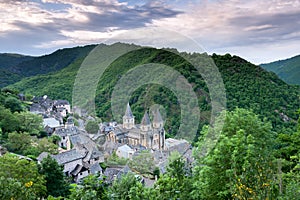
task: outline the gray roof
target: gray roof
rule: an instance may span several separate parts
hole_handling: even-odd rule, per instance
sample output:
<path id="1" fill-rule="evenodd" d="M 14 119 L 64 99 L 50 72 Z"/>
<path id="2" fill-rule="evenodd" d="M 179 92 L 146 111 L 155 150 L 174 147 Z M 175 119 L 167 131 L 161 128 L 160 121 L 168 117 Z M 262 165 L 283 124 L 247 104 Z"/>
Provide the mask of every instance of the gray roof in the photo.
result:
<path id="1" fill-rule="evenodd" d="M 55 130 L 55 134 L 56 134 L 62 137 L 63 136 L 71 135 L 69 136 L 75 135 L 79 133 L 78 128 L 74 126 L 74 127 L 69 128 L 65 128 L 63 127 Z"/>
<path id="2" fill-rule="evenodd" d="M 103 171 L 102 170 L 102 169 L 99 163 L 95 163 L 91 165 L 90 168 L 90 172 L 91 174 L 95 174 Z"/>
<path id="3" fill-rule="evenodd" d="M 131 110 L 129 103 L 128 102 L 126 109 L 124 117 L 131 118 L 133 118 L 134 117 Z"/>
<path id="4" fill-rule="evenodd" d="M 161 115 L 158 108 L 154 113 L 153 120 L 154 123 L 159 123 L 163 122 L 163 120 Z"/>
<path id="5" fill-rule="evenodd" d="M 132 148 L 125 144 L 126 145 L 123 145 L 119 147 L 118 146 L 118 150 L 121 150 L 123 152 L 128 152 L 134 150 Z"/>
<path id="6" fill-rule="evenodd" d="M 66 100 L 56 100 L 54 103 L 55 106 L 60 105 L 70 105 L 70 103 Z"/>
<path id="7" fill-rule="evenodd" d="M 80 144 L 93 143 L 93 141 L 91 141 L 91 139 L 86 135 L 82 133 L 78 133 L 80 134 L 75 134 L 70 136 L 70 140 L 73 145 L 77 145 L 78 142 Z"/>
<path id="8" fill-rule="evenodd" d="M 60 164 L 63 164 L 74 161 L 80 159 L 84 158 L 86 156 L 86 152 L 84 151 L 78 151 L 75 149 L 70 150 L 56 155 L 51 156 Z"/>
<path id="9" fill-rule="evenodd" d="M 150 125 L 151 124 L 149 116 L 147 111 L 146 111 L 142 119 L 141 124 L 142 125 Z"/>
<path id="10" fill-rule="evenodd" d="M 106 182 L 110 182 L 109 183 L 113 181 L 116 175 L 117 176 L 119 174 L 120 170 L 120 168 L 106 168 L 105 172 L 104 170 L 104 175 L 106 178 L 105 177 Z"/>
<path id="11" fill-rule="evenodd" d="M 44 113 L 45 111 L 45 110 L 41 105 L 37 103 L 33 103 L 30 108 L 30 112 L 37 113 Z"/>
<path id="12" fill-rule="evenodd" d="M 71 172 L 72 175 L 77 176 L 81 171 L 85 171 L 86 170 L 84 166 L 79 164 L 76 165 L 76 166 Z"/>
<path id="13" fill-rule="evenodd" d="M 132 172 L 130 168 L 127 165 L 123 168 L 107 168 L 104 173 L 104 176 L 106 176 L 106 182 L 110 183 L 114 180 L 115 176 L 117 179 L 121 178 L 123 174 L 126 174 Z"/>
<path id="14" fill-rule="evenodd" d="M 44 117 L 43 122 L 44 127 L 49 126 L 47 127 L 54 128 L 58 127 L 60 126 L 60 122 L 54 118 L 45 118 Z"/>

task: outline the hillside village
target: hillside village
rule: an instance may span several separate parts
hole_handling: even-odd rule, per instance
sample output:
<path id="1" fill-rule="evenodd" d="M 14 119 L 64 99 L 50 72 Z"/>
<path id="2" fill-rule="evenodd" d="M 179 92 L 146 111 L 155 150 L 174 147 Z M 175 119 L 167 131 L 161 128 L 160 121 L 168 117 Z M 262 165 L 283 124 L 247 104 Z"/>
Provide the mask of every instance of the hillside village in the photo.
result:
<path id="1" fill-rule="evenodd" d="M 145 152 L 149 152 L 154 165 L 149 167 L 153 169 L 157 168 L 161 174 L 165 173 L 168 162 L 168 158 L 172 152 L 176 151 L 184 157 L 188 163 L 192 163 L 192 149 L 190 144 L 185 140 L 181 139 L 165 138 L 164 122 L 158 109 L 152 114 L 152 122 L 148 112 L 146 111 L 140 124 L 136 124 L 134 117 L 129 104 L 124 105 L 124 110 L 123 123 L 119 124 L 116 122 L 102 122 L 98 123 L 98 130 L 96 134 L 88 133 L 85 128 L 88 121 L 97 121 L 93 117 L 84 115 L 76 109 L 72 110 L 69 102 L 65 100 L 52 100 L 46 95 L 42 97 L 33 97 L 29 112 L 43 116 L 43 125 L 45 130 L 49 136 L 58 136 L 59 140 L 55 143 L 59 146 L 59 153 L 55 155 L 49 155 L 60 164 L 64 166 L 64 172 L 67 176 L 72 177 L 74 182 L 80 182 L 82 179 L 90 174 L 101 174 L 109 182 L 119 177 L 123 174 L 132 171 L 141 176 L 141 181 L 153 186 L 156 176 L 145 177 L 135 169 L 131 169 L 127 164 L 127 160 L 131 160 Z M 126 161 L 121 164 L 117 163 L 113 164 L 106 163 L 106 161 L 115 155 L 121 160 Z M 44 152 L 39 155 L 37 159 L 39 163 L 50 154 Z M 103 163 L 106 168 L 102 169 Z"/>

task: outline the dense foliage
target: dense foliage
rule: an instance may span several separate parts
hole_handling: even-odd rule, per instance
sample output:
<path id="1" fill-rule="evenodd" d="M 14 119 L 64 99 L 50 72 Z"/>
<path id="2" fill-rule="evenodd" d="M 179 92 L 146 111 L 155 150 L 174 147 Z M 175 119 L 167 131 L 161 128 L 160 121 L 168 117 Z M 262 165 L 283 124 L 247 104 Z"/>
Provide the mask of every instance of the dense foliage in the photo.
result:
<path id="1" fill-rule="evenodd" d="M 28 103 L 18 99 L 18 97 L 14 91 L 8 90 L 4 90 L 0 92 L 0 145 L 4 146 L 11 152 L 24 155 L 30 156 L 34 158 L 44 151 L 54 154 L 58 153 L 57 146 L 54 141 L 50 138 L 45 137 L 44 129 L 42 123 L 42 117 L 38 115 L 33 114 L 27 111 Z M 45 138 L 38 139 L 42 137 Z"/>
<path id="2" fill-rule="evenodd" d="M 37 57 L 33 57 L 20 55 L 16 54 L 0 54 L 0 87 L 3 87 L 21 80 L 23 78 L 27 77 L 41 74 L 45 74 L 58 71 L 66 67 L 78 59 L 84 58 L 96 45 L 89 45 L 84 47 L 78 47 L 66 49 L 62 49 L 58 50 L 51 54 Z"/>
<path id="3" fill-rule="evenodd" d="M 295 110 L 300 107 L 299 96 L 299 87 L 289 85 L 280 80 L 275 74 L 267 72 L 260 67 L 252 64 L 236 56 L 232 56 L 228 54 L 222 56 L 213 54 L 212 58 L 219 69 L 225 84 L 227 99 L 227 106 L 230 111 L 237 107 L 251 109 L 262 117 L 267 117 L 272 123 L 274 130 L 279 131 L 294 128 L 296 117 Z M 97 115 L 105 121 L 114 120 L 120 121 L 122 119 L 113 119 L 110 108 L 111 104 L 110 100 L 113 89 L 121 76 L 134 67 L 146 63 L 158 63 L 167 65 L 172 67 L 182 74 L 189 81 L 198 97 L 198 101 L 201 112 L 201 118 L 199 128 L 199 132 L 204 124 L 208 123 L 211 109 L 209 91 L 204 81 L 194 67 L 189 64 L 181 57 L 174 53 L 164 50 L 144 48 L 126 54 L 114 61 L 105 72 L 99 81 L 96 97 Z M 130 101 L 135 118 L 137 123 L 139 123 L 146 109 L 149 109 L 154 104 L 158 104 L 163 106 L 167 115 L 166 126 L 167 136 L 172 136 L 176 135 L 180 122 L 180 106 L 174 93 L 167 88 L 159 85 L 152 84 L 142 86 L 132 94 Z M 10 87 L 29 93 L 40 96 L 45 94 L 54 99 L 66 99 L 71 101 L 72 89 L 76 75 L 76 73 L 80 66 L 82 59 L 80 59 L 58 72 L 24 79 Z M 203 55 L 199 54 L 181 54 L 201 63 Z M 109 48 L 116 49 L 125 44 L 114 44 Z"/>
<path id="4" fill-rule="evenodd" d="M 0 156 L 0 199 L 41 199 L 46 198 L 50 200 L 67 199 L 125 199 L 133 200 L 144 199 L 148 200 L 171 199 L 277 199 L 283 200 L 298 199 L 300 192 L 300 121 L 299 116 L 300 112 L 299 87 L 289 85 L 280 80 L 274 73 L 270 73 L 236 56 L 226 55 L 215 55 L 211 56 L 222 75 L 226 89 L 228 111 L 221 113 L 220 118 L 225 117 L 225 125 L 221 130 L 218 123 L 213 127 L 205 125 L 209 120 L 211 107 L 208 88 L 201 77 L 193 67 L 179 56 L 168 51 L 146 48 L 123 55 L 110 65 L 99 82 L 96 97 L 97 113 L 104 121 L 111 120 L 110 101 L 112 91 L 119 78 L 134 66 L 146 63 L 160 63 L 171 66 L 181 73 L 192 85 L 197 96 L 201 112 L 201 122 L 198 141 L 194 143 L 194 162 L 190 163 L 179 155 L 175 153 L 170 156 L 166 172 L 161 175 L 158 168 L 154 167 L 153 156 L 150 152 L 146 151 L 134 156 L 132 160 L 121 159 L 114 153 L 102 166 L 128 165 L 139 176 L 129 173 L 109 184 L 105 180 L 101 175 L 90 175 L 78 184 L 67 182 L 61 167 L 50 157 L 46 158 L 40 165 L 36 163 L 35 158 L 42 152 L 46 151 L 52 154 L 57 153 L 56 142 L 59 138 L 46 137 L 41 124 L 42 118 L 27 112 L 28 102 L 19 100 L 17 91 L 11 87 L 3 89 L 0 94 L 0 137 L 1 152 L 9 151 L 4 156 Z M 28 94 L 41 95 L 46 94 L 54 99 L 66 99 L 71 100 L 72 88 L 77 71 L 83 59 L 73 58 L 77 60 L 59 71 L 24 79 L 12 86 Z M 163 105 L 168 118 L 165 126 L 169 135 L 175 135 L 180 122 L 180 106 L 176 97 L 168 88 L 153 84 L 140 87 L 131 97 L 130 101 L 137 123 L 141 119 L 144 111 L 154 104 Z M 203 154 L 203 147 L 207 146 L 206 136 L 211 133 L 215 133 L 211 141 L 215 142 L 208 154 Z M 141 176 L 158 179 L 152 187 L 147 187 L 142 183 Z M 201 61 L 203 54 L 184 54 L 192 59 Z M 117 48 L 124 44 L 111 45 L 111 48 Z M 95 122 L 90 132 L 96 129 Z"/>

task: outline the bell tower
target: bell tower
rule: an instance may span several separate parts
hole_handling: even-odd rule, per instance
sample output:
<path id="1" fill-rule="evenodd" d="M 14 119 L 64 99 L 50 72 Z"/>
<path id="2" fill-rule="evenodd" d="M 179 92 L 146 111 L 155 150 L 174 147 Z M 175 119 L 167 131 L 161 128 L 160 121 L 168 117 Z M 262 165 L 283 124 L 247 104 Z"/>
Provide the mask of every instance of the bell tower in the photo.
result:
<path id="1" fill-rule="evenodd" d="M 158 109 L 154 112 L 153 117 L 153 128 L 158 129 L 162 129 L 163 127 L 164 126 L 162 117 L 159 111 L 159 109 Z"/>
<path id="2" fill-rule="evenodd" d="M 148 148 L 152 148 L 153 136 L 153 132 L 151 122 L 147 111 L 146 111 L 142 119 L 140 126 L 140 136 L 141 144 L 146 147 Z"/>
<path id="3" fill-rule="evenodd" d="M 134 117 L 131 110 L 129 103 L 128 103 L 126 108 L 125 115 L 123 117 L 123 128 L 127 129 L 131 129 L 133 128 L 135 124 L 134 119 Z"/>

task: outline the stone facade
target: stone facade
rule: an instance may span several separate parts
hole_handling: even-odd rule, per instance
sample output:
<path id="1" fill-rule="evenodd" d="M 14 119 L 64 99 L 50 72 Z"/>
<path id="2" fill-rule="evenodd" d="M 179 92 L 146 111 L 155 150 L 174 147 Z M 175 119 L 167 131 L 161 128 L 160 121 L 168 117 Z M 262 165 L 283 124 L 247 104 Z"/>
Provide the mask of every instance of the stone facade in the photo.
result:
<path id="1" fill-rule="evenodd" d="M 158 109 L 153 114 L 153 121 L 152 124 L 148 112 L 146 111 L 140 124 L 135 124 L 134 116 L 133 115 L 129 104 L 127 104 L 127 108 L 123 117 L 123 124 L 115 127 L 111 131 L 107 133 L 106 139 L 113 142 L 117 143 L 126 144 L 134 146 L 143 146 L 150 149 L 157 150 L 165 150 L 165 132 L 163 126 L 164 126 L 162 118 Z"/>

